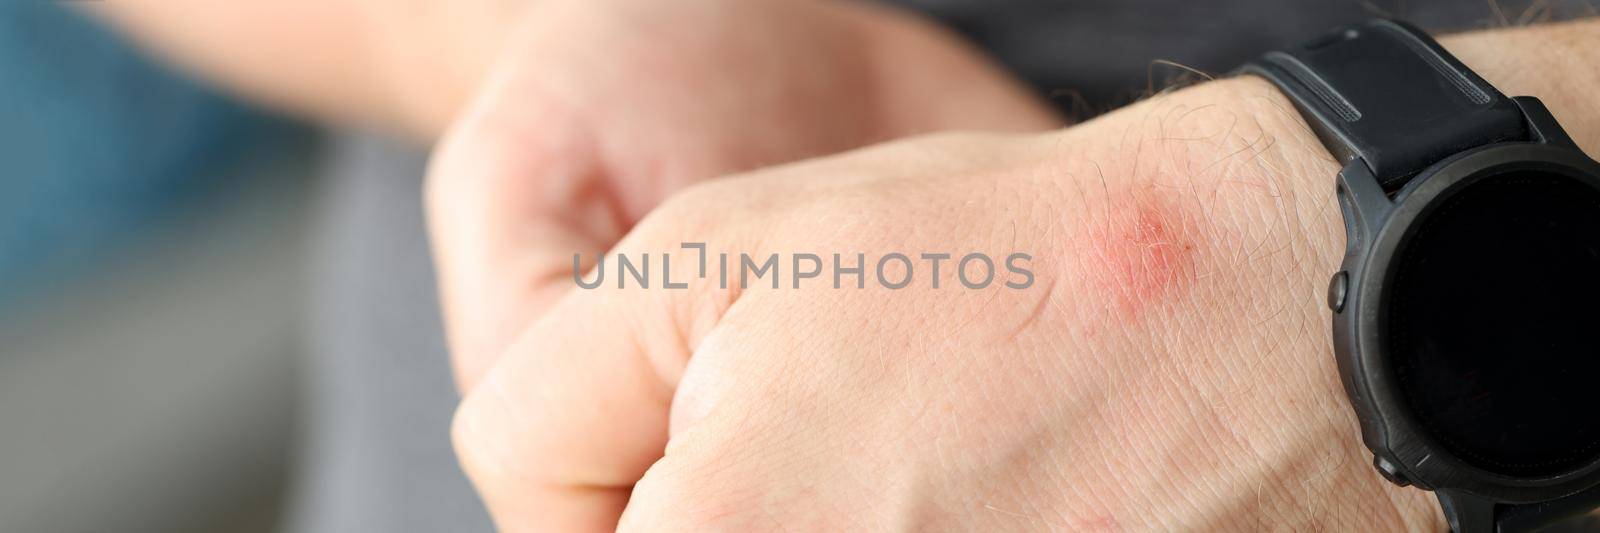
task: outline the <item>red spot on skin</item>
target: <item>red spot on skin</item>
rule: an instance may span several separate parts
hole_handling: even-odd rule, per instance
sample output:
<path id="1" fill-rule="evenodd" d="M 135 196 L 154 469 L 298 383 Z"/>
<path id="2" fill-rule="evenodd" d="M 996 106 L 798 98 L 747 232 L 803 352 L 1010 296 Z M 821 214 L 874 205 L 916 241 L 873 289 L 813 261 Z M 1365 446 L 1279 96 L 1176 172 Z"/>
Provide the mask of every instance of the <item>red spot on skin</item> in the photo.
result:
<path id="1" fill-rule="evenodd" d="M 1107 295 L 1109 303 L 1126 318 L 1138 317 L 1150 308 L 1169 302 L 1192 283 L 1195 273 L 1194 223 L 1186 210 L 1156 191 L 1131 191 L 1122 198 L 1113 198 L 1109 204 L 1112 208 L 1103 213 L 1095 213 L 1089 222 L 1083 242 L 1086 246 L 1082 266 L 1098 294 Z"/>

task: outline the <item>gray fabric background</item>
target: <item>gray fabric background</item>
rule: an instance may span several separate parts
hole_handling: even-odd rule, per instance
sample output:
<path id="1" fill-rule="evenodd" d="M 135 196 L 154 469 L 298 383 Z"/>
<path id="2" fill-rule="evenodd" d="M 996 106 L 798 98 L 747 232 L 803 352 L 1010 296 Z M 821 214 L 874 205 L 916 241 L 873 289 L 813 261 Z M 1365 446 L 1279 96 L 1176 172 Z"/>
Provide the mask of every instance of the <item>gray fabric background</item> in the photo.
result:
<path id="1" fill-rule="evenodd" d="M 316 326 L 308 368 L 305 415 L 311 422 L 299 449 L 289 532 L 466 532 L 491 530 L 491 525 L 450 454 L 448 420 L 456 401 L 442 338 L 421 211 L 420 187 L 424 158 L 418 149 L 371 138 L 356 137 L 335 142 L 317 225 L 322 227 L 312 321 Z M 1551 1 L 1537 11 L 1528 11 L 1529 2 L 1500 2 L 1498 11 L 1487 1 L 1323 0 L 1210 2 L 1165 0 L 1089 1 L 1007 0 L 904 0 L 950 24 L 986 48 L 1064 109 L 1081 116 L 1130 102 L 1178 71 L 1150 65 L 1153 59 L 1171 60 L 1210 72 L 1222 72 L 1264 50 L 1295 42 L 1339 24 L 1375 15 L 1402 15 L 1429 29 L 1469 29 L 1526 19 L 1562 18 L 1594 12 L 1585 0 Z"/>
<path id="2" fill-rule="evenodd" d="M 303 429 L 292 480 L 286 531 L 306 533 L 342 533 L 467 532 L 492 530 L 488 517 L 454 460 L 448 435 L 449 419 L 458 400 L 444 344 L 422 212 L 421 187 L 425 157 L 420 149 L 369 136 L 353 136 L 332 141 L 315 224 L 319 226 L 310 314 L 312 334 L 305 363 Z"/>

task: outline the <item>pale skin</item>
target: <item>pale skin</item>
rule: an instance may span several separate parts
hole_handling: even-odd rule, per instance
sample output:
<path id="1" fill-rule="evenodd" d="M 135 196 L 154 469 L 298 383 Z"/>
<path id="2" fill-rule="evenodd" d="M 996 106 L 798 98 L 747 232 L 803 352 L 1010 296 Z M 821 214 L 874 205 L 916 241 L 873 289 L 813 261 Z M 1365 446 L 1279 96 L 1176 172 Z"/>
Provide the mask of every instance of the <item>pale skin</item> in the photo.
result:
<path id="1" fill-rule="evenodd" d="M 602 252 L 664 198 L 695 181 L 922 133 L 947 130 L 1040 131 L 1060 126 L 1060 118 L 982 56 L 937 26 L 912 15 L 856 2 L 798 2 L 791 0 L 592 0 L 450 2 L 363 0 L 240 3 L 203 0 L 125 0 L 84 6 L 152 47 L 247 96 L 322 120 L 405 131 L 430 143 L 450 130 L 435 157 L 456 183 L 429 196 L 432 204 L 457 203 L 474 215 L 435 220 L 436 230 L 471 237 L 437 242 L 443 284 L 458 383 L 469 390 L 508 341 L 554 293 L 547 287 L 502 285 L 500 280 L 526 275 L 560 277 L 571 261 L 497 245 L 522 239 L 595 255 Z"/>
<path id="2" fill-rule="evenodd" d="M 754 169 L 918 133 L 952 129 L 1024 132 L 1051 129 L 1058 120 L 977 56 L 925 23 L 855 4 L 703 1 L 683 4 L 695 18 L 651 8 L 653 2 L 563 2 L 463 11 L 485 21 L 463 53 L 434 93 L 416 81 L 356 89 L 334 79 L 349 72 L 327 66 L 300 85 L 233 64 L 225 47 L 197 47 L 162 31 L 160 10 L 115 15 L 165 49 L 263 99 L 314 114 L 396 124 L 427 137 L 447 130 L 429 175 L 428 203 L 457 378 L 466 394 L 453 429 L 459 455 L 501 529 L 513 531 L 767 529 L 1106 530 L 1443 530 L 1442 516 L 1429 493 L 1389 486 L 1372 471 L 1333 365 L 1323 291 L 1344 242 L 1331 184 L 1336 165 L 1277 91 L 1253 78 L 1227 79 L 1161 95 L 1073 128 L 1035 133 L 938 134 L 762 170 Z M 835 290 L 825 282 L 794 289 L 576 289 L 569 274 L 572 254 L 675 252 L 683 241 L 747 253 L 1029 252 L 1037 281 L 1030 289 L 961 290 L 947 267 L 942 288 Z M 1600 106 L 1591 97 L 1600 77 L 1600 24 L 1589 22 L 1457 35 L 1444 43 L 1505 93 L 1539 95 L 1590 154 L 1600 150 Z M 411 16 L 338 18 L 398 25 L 360 34 L 389 35 L 419 20 Z M 678 191 L 698 180 L 747 171 Z"/>
<path id="3" fill-rule="evenodd" d="M 709 182 L 672 197 L 610 249 L 617 254 L 662 253 L 690 241 L 754 255 L 806 251 L 1028 251 L 1039 282 L 1030 290 L 833 289 L 826 282 L 795 289 L 718 290 L 714 283 L 673 290 L 605 287 L 577 292 L 570 277 L 507 269 L 496 284 L 510 290 L 567 292 L 548 306 L 522 312 L 531 318 L 459 409 L 454 433 L 459 455 L 501 527 L 507 531 L 770 529 L 833 530 L 1444 530 L 1443 517 L 1430 493 L 1388 485 L 1372 469 L 1334 367 L 1323 290 L 1341 255 L 1344 235 L 1331 188 L 1336 165 L 1279 92 L 1259 79 L 1237 77 L 1162 95 L 1072 128 L 1041 134 L 949 134 L 915 139 Z M 1507 93 L 1540 95 L 1584 148 L 1600 150 L 1600 109 L 1589 96 L 1599 79 L 1600 24 L 1589 22 L 1466 34 L 1445 41 L 1465 62 Z M 448 157 L 434 166 L 432 215 L 446 265 L 455 239 L 496 247 L 450 229 L 455 217 L 474 216 L 448 191 L 482 174 L 456 174 Z M 570 262 L 573 247 L 510 239 L 497 245 L 524 257 L 544 255 Z M 455 307 L 472 307 L 471 295 L 445 293 Z"/>
<path id="4" fill-rule="evenodd" d="M 567 284 L 504 282 L 532 278 L 549 281 L 570 280 L 571 252 L 594 259 L 666 197 L 695 181 L 922 133 L 955 129 L 1040 132 L 1060 125 L 1059 119 L 994 67 L 930 23 L 861 3 L 703 0 L 670 3 L 628 0 L 619 2 L 542 3 L 503 55 L 501 63 L 434 153 L 434 175 L 454 178 L 430 180 L 429 207 L 465 215 L 432 218 L 434 234 L 462 237 L 435 240 L 458 379 L 469 390 L 497 355 Z M 546 246 L 568 251 L 560 256 L 542 253 Z"/>

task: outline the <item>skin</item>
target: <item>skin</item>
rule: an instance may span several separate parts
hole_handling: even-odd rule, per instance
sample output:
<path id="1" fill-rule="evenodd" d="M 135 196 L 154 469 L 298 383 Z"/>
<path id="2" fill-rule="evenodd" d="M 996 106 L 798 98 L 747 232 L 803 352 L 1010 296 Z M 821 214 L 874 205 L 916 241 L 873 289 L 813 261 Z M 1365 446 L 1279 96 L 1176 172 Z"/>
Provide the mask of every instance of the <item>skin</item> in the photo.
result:
<path id="1" fill-rule="evenodd" d="M 1040 131 L 1059 126 L 1060 120 L 1020 86 L 948 34 L 925 21 L 864 3 L 794 2 L 785 0 L 591 1 L 543 3 L 530 12 L 479 95 L 436 148 L 432 175 L 428 199 L 431 211 L 458 214 L 431 218 L 448 326 L 459 383 L 469 391 L 508 343 L 571 285 L 548 283 L 570 278 L 572 251 L 596 258 L 668 195 L 704 179 L 922 133 L 954 129 Z M 549 246 L 568 251 L 560 256 L 541 252 Z"/>
<path id="2" fill-rule="evenodd" d="M 435 242 L 457 382 L 469 391 L 501 351 L 563 288 L 542 282 L 565 277 L 571 259 L 529 252 L 538 246 L 557 246 L 595 257 L 669 195 L 699 180 L 928 132 L 948 130 L 1041 131 L 1061 126 L 1061 119 L 1011 78 L 941 27 L 903 12 L 859 2 L 800 2 L 787 0 L 549 0 L 538 2 L 486 0 L 441 3 L 424 0 L 289 0 L 264 3 L 215 2 L 207 0 L 126 0 L 82 5 L 169 58 L 258 101 L 327 121 L 376 125 L 437 142 L 433 174 L 452 176 L 447 185 L 433 179 L 429 208 L 459 215 L 433 219 L 433 233 L 453 235 Z M 283 28 L 296 28 L 295 39 L 283 39 Z"/>
<path id="3" fill-rule="evenodd" d="M 718 289 L 716 283 L 691 283 L 688 289 L 573 289 L 571 277 L 528 266 L 566 262 L 593 249 L 516 233 L 474 234 L 482 207 L 453 195 L 526 170 L 442 159 L 431 174 L 430 205 L 441 264 L 510 257 L 487 283 L 514 295 L 510 303 L 445 284 L 450 307 L 494 309 L 526 321 L 503 345 L 458 345 L 456 356 L 496 360 L 459 409 L 453 431 L 458 453 L 501 528 L 508 531 L 772 529 L 1095 530 L 1444 530 L 1443 519 L 1430 493 L 1385 484 L 1372 469 L 1334 366 L 1323 293 L 1343 248 L 1342 226 L 1331 188 L 1337 166 L 1280 93 L 1259 79 L 1236 77 L 1164 94 L 1072 128 L 1041 134 L 939 134 L 709 181 L 673 196 L 608 249 L 632 256 L 677 252 L 682 242 L 706 242 L 714 253 L 950 252 L 1030 253 L 1037 282 L 1029 289 L 960 289 L 947 263 L 941 290 L 920 282 L 905 289 L 833 289 L 824 281 L 793 288 Z M 1539 95 L 1586 150 L 1600 150 L 1600 114 L 1591 89 L 1600 81 L 1600 22 L 1463 34 L 1445 45 L 1505 93 Z M 507 227 L 537 227 L 543 214 L 533 210 L 498 214 Z"/>
<path id="4" fill-rule="evenodd" d="M 873 111 L 852 118 L 865 124 L 844 128 L 841 117 L 812 115 L 793 122 L 811 130 L 828 123 L 840 139 L 826 143 L 834 152 L 866 137 L 878 140 L 940 128 L 1035 129 L 1059 125 L 1059 120 L 988 62 L 943 29 L 907 13 L 855 2 L 680 0 L 669 5 L 641 0 L 284 0 L 262 3 L 236 3 L 201 0 L 121 0 L 72 5 L 120 30 L 150 50 L 248 99 L 321 122 L 401 132 L 430 144 L 461 123 L 467 106 L 485 107 L 486 94 L 538 83 L 571 99 L 614 98 L 602 103 L 671 104 L 686 111 L 707 107 L 683 94 L 653 95 L 640 87 L 721 97 L 727 112 L 800 87 L 840 97 L 833 104 L 853 100 L 843 95 L 869 96 L 856 103 Z M 753 125 L 773 112 L 711 119 Z M 774 145 L 791 135 L 764 129 L 755 135 Z M 805 98 L 770 102 L 810 110 Z M 508 114 L 539 105 L 503 103 Z M 608 112 L 626 119 L 633 110 Z M 838 87 L 818 87 L 832 80 Z"/>
<path id="5" fill-rule="evenodd" d="M 430 141 L 444 134 L 430 176 L 428 200 L 454 361 L 466 397 L 453 428 L 460 457 L 504 530 L 738 529 L 1441 530 L 1441 518 L 1429 494 L 1388 486 L 1371 471 L 1333 367 L 1321 294 L 1343 243 L 1330 186 L 1335 165 L 1276 91 L 1254 78 L 1226 80 L 1165 94 L 1068 130 L 1039 134 L 941 134 L 749 173 L 678 191 L 692 182 L 924 132 L 957 129 L 1024 131 L 1054 127 L 1057 120 L 971 51 L 922 21 L 855 3 L 690 0 L 666 9 L 646 0 L 209 2 L 192 0 L 125 0 L 83 5 L 161 53 L 251 98 L 323 120 L 400 129 Z M 674 252 L 685 242 L 706 242 L 717 252 L 1028 252 L 1038 281 L 1028 289 L 960 290 L 947 262 L 940 291 L 919 283 L 907 289 L 833 290 L 820 281 L 798 289 L 572 289 L 571 254 Z M 1592 154 L 1600 145 L 1594 94 L 1599 27 L 1590 23 L 1458 36 L 1446 45 L 1508 94 L 1538 94 Z"/>

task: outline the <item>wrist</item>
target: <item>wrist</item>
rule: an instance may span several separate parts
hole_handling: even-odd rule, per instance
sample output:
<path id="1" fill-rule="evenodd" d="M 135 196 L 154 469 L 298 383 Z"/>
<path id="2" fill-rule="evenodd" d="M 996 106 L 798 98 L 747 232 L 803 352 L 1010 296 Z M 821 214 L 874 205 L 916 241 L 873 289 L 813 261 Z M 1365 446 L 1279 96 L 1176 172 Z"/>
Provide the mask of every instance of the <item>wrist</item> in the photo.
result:
<path id="1" fill-rule="evenodd" d="M 1314 481 L 1322 486 L 1297 501 L 1316 500 L 1335 510 L 1339 506 L 1327 499 L 1360 494 L 1369 509 L 1375 500 L 1390 504 L 1394 511 L 1378 519 L 1389 528 L 1400 526 L 1444 528 L 1436 502 L 1426 492 L 1390 486 L 1364 465 L 1370 458 L 1358 444 L 1354 421 L 1345 402 L 1326 337 L 1327 313 L 1310 289 L 1319 289 L 1342 255 L 1344 232 L 1333 198 L 1333 178 L 1339 168 L 1285 97 L 1262 79 L 1241 76 L 1154 98 L 1109 121 L 1122 124 L 1128 133 L 1114 141 L 1121 170 L 1143 186 L 1185 191 L 1185 201 L 1200 210 L 1200 222 L 1181 226 L 1205 238 L 1180 240 L 1201 258 L 1189 274 L 1188 312 L 1199 306 L 1205 316 L 1253 315 L 1253 306 L 1277 310 L 1270 318 L 1278 325 L 1255 323 L 1258 338 L 1262 329 L 1305 337 L 1258 352 L 1239 350 L 1255 365 L 1291 370 L 1313 368 L 1326 386 L 1317 393 L 1334 399 L 1343 412 L 1313 410 L 1291 422 L 1305 429 L 1295 434 L 1342 439 L 1319 446 L 1311 441 L 1277 440 L 1273 428 L 1230 428 L 1217 438 L 1263 439 L 1294 451 L 1299 460 L 1263 470 L 1262 486 L 1274 486 L 1291 493 Z M 1595 104 L 1589 97 L 1597 80 L 1594 51 L 1600 36 L 1595 21 L 1545 27 L 1508 29 L 1454 36 L 1443 41 L 1465 63 L 1508 95 L 1532 95 L 1544 101 L 1581 146 L 1593 153 L 1600 143 Z M 1205 336 L 1241 327 L 1229 318 L 1207 318 L 1204 329 L 1167 332 L 1168 337 Z M 1359 467 L 1324 477 L 1326 465 L 1301 463 L 1305 455 L 1331 455 Z M 1333 512 L 1323 518 L 1352 527 L 1372 518 Z M 1285 498 L 1283 509 L 1264 511 L 1267 516 L 1294 516 L 1295 498 Z M 1317 401 L 1291 389 L 1282 390 L 1282 399 Z M 1252 379 L 1286 379 L 1282 372 L 1255 372 Z M 1205 365 L 1230 364 L 1225 360 L 1196 362 Z M 1253 375 L 1246 366 L 1230 375 Z M 1220 493 L 1217 502 L 1241 495 Z M 1258 256 L 1246 250 L 1267 250 L 1271 254 Z"/>
<path id="2" fill-rule="evenodd" d="M 1444 529 L 1443 516 L 1430 493 L 1388 484 L 1373 471 L 1341 383 L 1328 338 L 1329 311 L 1322 304 L 1327 281 L 1342 256 L 1345 237 L 1333 181 L 1340 168 L 1285 96 L 1263 79 L 1237 76 L 1165 94 L 1047 139 L 1058 161 L 1065 160 L 1060 189 L 1089 198 L 1088 208 L 1066 211 L 1084 231 L 1061 242 L 1072 262 L 1058 278 L 1087 280 L 1084 294 L 1096 294 L 1115 309 L 1082 320 L 1128 336 L 1124 339 L 1096 338 L 1096 354 L 1130 346 L 1127 364 L 1149 366 L 1153 354 L 1190 375 L 1232 376 L 1218 383 L 1192 382 L 1190 403 L 1227 411 L 1228 405 L 1275 405 L 1272 410 L 1231 415 L 1211 428 L 1206 451 L 1189 444 L 1169 447 L 1158 440 L 1138 443 L 1132 453 L 1205 464 L 1218 460 L 1230 473 L 1186 471 L 1163 482 L 1189 499 L 1217 504 L 1208 511 L 1265 517 L 1289 528 L 1336 525 L 1343 529 Z M 1460 35 L 1445 41 L 1468 65 L 1510 95 L 1530 94 L 1546 102 L 1581 145 L 1596 146 L 1595 105 L 1582 97 L 1595 82 L 1589 43 L 1600 33 L 1588 22 Z M 1181 419 L 1159 421 L 1158 428 L 1184 424 Z M 1250 510 L 1229 507 L 1240 500 L 1252 503 Z M 1074 147 L 1065 159 L 1058 154 L 1062 146 Z M 1191 511 L 1205 514 L 1207 503 Z"/>
<path id="3" fill-rule="evenodd" d="M 1167 371 L 1177 386 L 1143 389 L 1140 414 L 1103 421 L 1105 434 L 1139 436 L 1115 444 L 1123 461 L 1172 467 L 1120 471 L 1107 493 L 1121 488 L 1139 496 L 1126 513 L 1147 515 L 1150 528 L 1421 530 L 1442 528 L 1442 519 L 1427 493 L 1390 486 L 1373 472 L 1339 379 L 1328 336 L 1329 311 L 1321 304 L 1329 274 L 1336 270 L 1344 238 L 1332 180 L 1339 168 L 1286 98 L 1261 79 L 1228 78 L 1161 95 L 1043 139 L 1048 174 L 1058 178 L 1035 196 L 1064 193 L 1050 212 L 1066 230 L 1039 255 L 1067 258 L 1040 278 L 1060 280 L 1084 304 L 1067 307 L 1065 320 L 1089 334 L 1076 338 L 1111 375 L 1145 376 L 1159 384 Z"/>

